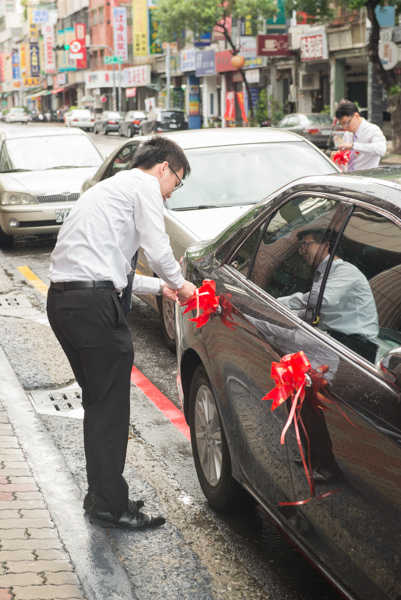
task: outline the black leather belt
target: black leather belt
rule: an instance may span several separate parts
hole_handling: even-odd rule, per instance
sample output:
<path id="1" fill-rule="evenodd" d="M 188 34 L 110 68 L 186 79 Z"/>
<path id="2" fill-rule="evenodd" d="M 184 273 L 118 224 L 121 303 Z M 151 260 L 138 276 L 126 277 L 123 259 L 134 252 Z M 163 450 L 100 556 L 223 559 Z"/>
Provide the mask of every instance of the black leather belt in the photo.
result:
<path id="1" fill-rule="evenodd" d="M 51 282 L 50 288 L 63 291 L 66 290 L 91 289 L 96 288 L 104 288 L 111 289 L 115 290 L 115 284 L 111 281 L 73 281 L 69 282 Z"/>

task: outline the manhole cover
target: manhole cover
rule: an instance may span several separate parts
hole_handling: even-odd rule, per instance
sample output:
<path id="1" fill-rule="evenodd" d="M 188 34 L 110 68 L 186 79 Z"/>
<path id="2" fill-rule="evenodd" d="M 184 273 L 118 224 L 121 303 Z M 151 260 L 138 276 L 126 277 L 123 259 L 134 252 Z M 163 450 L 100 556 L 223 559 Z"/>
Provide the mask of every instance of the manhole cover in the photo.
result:
<path id="1" fill-rule="evenodd" d="M 41 414 L 83 419 L 84 413 L 81 403 L 81 389 L 76 382 L 68 387 L 56 390 L 34 390 L 29 392 L 30 399 L 36 411 Z"/>
<path id="2" fill-rule="evenodd" d="M 0 296 L 0 308 L 17 308 L 21 307 L 24 308 L 28 308 L 32 307 L 32 305 L 26 296 L 22 294 L 8 294 L 6 295 Z"/>

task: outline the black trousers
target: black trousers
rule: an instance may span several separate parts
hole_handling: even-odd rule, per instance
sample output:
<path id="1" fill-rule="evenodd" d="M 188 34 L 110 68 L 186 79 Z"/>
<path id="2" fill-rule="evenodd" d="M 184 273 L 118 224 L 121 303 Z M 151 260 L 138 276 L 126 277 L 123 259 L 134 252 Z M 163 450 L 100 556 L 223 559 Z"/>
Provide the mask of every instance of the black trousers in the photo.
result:
<path id="1" fill-rule="evenodd" d="M 132 338 L 115 291 L 108 289 L 101 289 L 58 290 L 50 287 L 47 302 L 47 312 L 50 324 L 69 361 L 77 381 L 82 389 L 82 402 L 84 410 L 84 442 L 87 476 L 89 490 L 94 492 L 96 502 L 100 510 L 125 510 L 128 502 L 128 486 L 123 476 L 129 431 L 130 397 L 130 377 L 134 356 Z"/>

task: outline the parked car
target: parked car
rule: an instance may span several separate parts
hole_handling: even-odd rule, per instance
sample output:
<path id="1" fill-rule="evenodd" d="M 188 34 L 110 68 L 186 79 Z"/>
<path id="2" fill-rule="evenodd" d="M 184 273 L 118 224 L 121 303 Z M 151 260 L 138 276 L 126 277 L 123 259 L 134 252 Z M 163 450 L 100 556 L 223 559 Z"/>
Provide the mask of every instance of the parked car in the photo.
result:
<path id="1" fill-rule="evenodd" d="M 165 223 L 175 257 L 179 260 L 187 246 L 195 241 L 212 238 L 245 211 L 248 206 L 254 204 L 262 198 L 267 188 L 272 191 L 305 174 L 338 172 L 337 167 L 313 145 L 296 135 L 275 129 L 245 128 L 230 128 L 187 131 L 168 134 L 185 150 L 191 166 L 191 176 L 186 179 L 182 188 L 174 193 L 164 206 Z M 123 144 L 110 155 L 92 178 L 83 184 L 82 191 L 124 169 L 130 168 L 135 151 L 146 138 L 136 137 Z M 163 297 L 140 296 L 160 313 L 163 333 L 169 348 L 175 352 L 174 305 Z M 140 248 L 137 272 L 146 275 L 155 275 Z"/>
<path id="2" fill-rule="evenodd" d="M 177 309 L 177 352 L 179 392 L 190 431 L 195 464 L 201 488 L 210 504 L 221 511 L 237 502 L 242 485 L 257 501 L 273 521 L 302 552 L 337 587 L 344 598 L 358 600 L 397 600 L 400 591 L 401 563 L 398 559 L 401 522 L 401 170 L 399 166 L 345 174 L 305 177 L 277 191 L 251 209 L 212 241 L 198 243 L 188 249 L 183 260 L 183 275 L 199 287 L 203 280 L 214 280 L 224 316 L 229 317 L 229 328 L 218 314 L 199 329 L 190 319 L 196 317 L 196 310 Z M 280 441 L 292 403 L 291 399 L 272 410 L 272 400 L 261 401 L 277 384 L 270 375 L 273 364 L 302 351 L 311 364 L 312 370 L 299 418 L 299 438 L 293 421 L 282 445 Z M 316 498 L 312 494 L 300 456 L 300 446 L 307 455 L 308 442 Z M 368 323 L 376 332 L 373 354 L 367 355 Z M 332 282 L 331 273 L 353 271 L 354 279 Z M 338 310 L 345 292 L 354 298 L 347 308 Z M 303 311 L 287 308 L 296 294 Z M 321 231 L 320 243 L 304 242 Z M 329 258 L 319 263 L 327 250 Z"/>
<path id="3" fill-rule="evenodd" d="M 87 109 L 80 108 L 78 109 L 73 109 L 65 114 L 64 120 L 67 127 L 76 127 L 85 130 L 89 131 L 93 130 L 95 122 L 95 116 L 91 111 Z"/>
<path id="4" fill-rule="evenodd" d="M 119 122 L 118 132 L 120 136 L 132 137 L 135 135 L 139 134 L 139 130 L 141 122 L 146 118 L 145 112 L 139 111 L 128 111 L 126 114 L 124 119 Z"/>
<path id="5" fill-rule="evenodd" d="M 278 128 L 293 132 L 301 135 L 313 143 L 318 147 L 324 149 L 328 147 L 332 132 L 333 126 L 333 118 L 326 114 L 313 113 L 309 114 L 294 113 L 288 115 L 281 119 L 277 125 Z"/>
<path id="6" fill-rule="evenodd" d="M 27 112 L 26 112 L 24 108 L 16 107 L 15 108 L 11 108 L 8 112 L 5 117 L 5 122 L 9 123 L 18 122 L 24 123 L 27 124 L 29 120 L 29 116 Z"/>
<path id="7" fill-rule="evenodd" d="M 176 109 L 165 109 L 155 108 L 150 111 L 146 119 L 141 122 L 139 131 L 140 135 L 145 135 L 153 133 L 159 133 L 176 131 L 188 129 L 188 121 L 186 113 L 184 111 Z"/>
<path id="8" fill-rule="evenodd" d="M 95 134 L 102 133 L 106 135 L 110 132 L 119 132 L 119 125 L 120 121 L 124 118 L 122 114 L 118 112 L 114 111 L 104 111 L 96 118 L 93 130 Z"/>
<path id="9" fill-rule="evenodd" d="M 76 129 L 62 129 L 58 127 L 50 127 L 42 128 L 36 127 L 22 133 L 5 131 L 0 133 L 0 245 L 4 246 L 12 244 L 14 236 L 48 233 L 56 233 L 76 201 L 83 181 L 93 174 L 102 162 L 103 158 L 89 137 L 83 131 Z"/>

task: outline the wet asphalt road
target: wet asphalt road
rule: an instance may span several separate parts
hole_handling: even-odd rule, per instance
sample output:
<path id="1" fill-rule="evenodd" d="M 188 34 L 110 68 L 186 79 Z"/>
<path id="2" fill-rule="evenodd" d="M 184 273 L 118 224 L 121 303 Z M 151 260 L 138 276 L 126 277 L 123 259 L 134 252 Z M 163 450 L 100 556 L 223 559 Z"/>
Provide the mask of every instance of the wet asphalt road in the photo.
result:
<path id="1" fill-rule="evenodd" d="M 167 525 L 157 530 L 134 534 L 112 530 L 107 534 L 118 557 L 133 583 L 137 597 L 141 600 L 160 599 L 222 600 L 229 599 L 314 600 L 338 600 L 339 596 L 294 548 L 261 514 L 251 499 L 238 514 L 225 516 L 212 511 L 205 501 L 198 484 L 192 461 L 190 443 L 154 406 L 139 389 L 132 385 L 131 402 L 131 433 L 125 474 L 135 497 L 144 498 L 148 512 L 162 512 L 167 518 Z M 74 382 L 71 370 L 47 323 L 45 313 L 45 297 L 19 272 L 18 267 L 26 266 L 45 283 L 50 256 L 55 242 L 55 236 L 22 238 L 14 242 L 14 248 L 0 250 L 0 299 L 9 293 L 20 300 L 11 310 L 0 307 L 1 343 L 25 391 L 54 390 Z M 135 341 L 135 366 L 178 407 L 179 403 L 175 385 L 176 371 L 175 357 L 164 346 L 157 315 L 136 298 L 128 321 Z M 55 412 L 42 418 L 56 446 L 61 452 L 68 468 L 83 493 L 86 487 L 80 418 L 63 417 Z M 114 135 L 105 136 L 92 136 L 105 155 L 123 140 Z"/>

